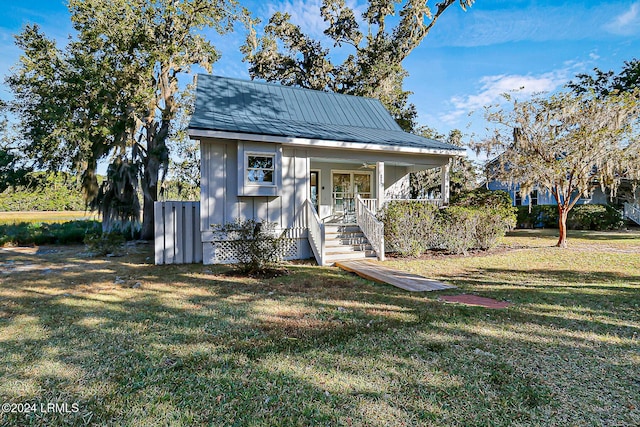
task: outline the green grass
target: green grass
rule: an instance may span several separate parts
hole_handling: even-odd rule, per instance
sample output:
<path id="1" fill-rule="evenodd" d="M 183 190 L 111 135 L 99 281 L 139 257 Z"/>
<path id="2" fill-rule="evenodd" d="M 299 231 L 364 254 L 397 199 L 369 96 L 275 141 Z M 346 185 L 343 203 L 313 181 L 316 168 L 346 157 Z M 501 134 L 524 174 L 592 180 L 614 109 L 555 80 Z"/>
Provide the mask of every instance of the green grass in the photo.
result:
<path id="1" fill-rule="evenodd" d="M 82 247 L 0 248 L 0 403 L 78 403 L 78 413 L 1 414 L 0 425 L 250 425 L 254 426 L 327 425 L 361 426 L 414 425 L 504 426 L 511 425 L 640 425 L 640 233 L 570 233 L 570 249 L 555 249 L 553 233 L 522 230 L 507 237 L 495 252 L 467 257 L 432 256 L 417 260 L 392 260 L 387 263 L 451 283 L 460 291 L 514 302 L 509 309 L 494 310 L 441 303 L 437 293 L 411 293 L 364 280 L 333 268 L 321 268 L 301 263 L 290 266 L 291 275 L 265 280 L 226 276 L 225 268 L 199 265 L 155 266 L 149 264 L 152 254 L 147 246 L 130 247 L 130 255 L 120 258 L 87 258 Z"/>
<path id="2" fill-rule="evenodd" d="M 0 225 L 16 224 L 25 222 L 28 223 L 60 223 L 75 220 L 99 220 L 99 216 L 97 214 L 85 211 L 20 211 L 16 212 L 0 212 Z"/>

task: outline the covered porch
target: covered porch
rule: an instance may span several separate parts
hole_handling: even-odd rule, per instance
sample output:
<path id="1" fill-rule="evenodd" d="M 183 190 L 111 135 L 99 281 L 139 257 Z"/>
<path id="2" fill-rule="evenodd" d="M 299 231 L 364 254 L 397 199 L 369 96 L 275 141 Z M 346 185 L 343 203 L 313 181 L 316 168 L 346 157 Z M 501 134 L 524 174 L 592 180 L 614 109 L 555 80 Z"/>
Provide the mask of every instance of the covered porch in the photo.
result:
<path id="1" fill-rule="evenodd" d="M 335 152 L 323 150 L 308 157 L 308 186 L 305 204 L 309 245 L 319 265 L 330 265 L 339 260 L 369 258 L 385 259 L 384 225 L 377 217 L 378 211 L 391 201 L 407 201 L 414 200 L 445 207 L 449 201 L 450 156 L 365 152 Z M 440 197 L 423 199 L 411 199 L 410 173 L 440 167 L 441 178 Z"/>
<path id="2" fill-rule="evenodd" d="M 449 180 L 450 168 L 448 160 L 426 164 L 413 164 L 406 161 L 375 161 L 343 159 L 320 157 L 312 157 L 309 161 L 309 182 L 308 197 L 322 223 L 356 224 L 357 198 L 359 197 L 369 211 L 375 214 L 388 202 L 394 200 L 416 200 L 445 207 L 449 201 Z M 441 178 L 440 197 L 433 198 L 411 199 L 410 173 L 441 167 Z"/>

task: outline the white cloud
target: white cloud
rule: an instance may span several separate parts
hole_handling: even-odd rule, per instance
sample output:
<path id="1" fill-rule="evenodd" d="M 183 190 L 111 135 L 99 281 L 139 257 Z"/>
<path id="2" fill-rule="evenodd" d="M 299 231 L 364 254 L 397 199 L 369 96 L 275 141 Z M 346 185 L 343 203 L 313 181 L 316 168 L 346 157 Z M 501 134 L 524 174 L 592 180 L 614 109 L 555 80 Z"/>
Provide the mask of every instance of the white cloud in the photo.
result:
<path id="1" fill-rule="evenodd" d="M 571 67 L 535 76 L 531 75 L 503 75 L 484 76 L 479 81 L 480 87 L 478 93 L 468 95 L 452 97 L 449 102 L 453 108 L 439 116 L 443 122 L 452 125 L 463 117 L 492 104 L 502 103 L 504 93 L 513 93 L 520 97 L 527 98 L 537 93 L 554 91 L 566 82 Z"/>
<path id="2" fill-rule="evenodd" d="M 324 34 L 327 24 L 325 23 L 320 10 L 324 0 L 285 0 L 277 3 L 268 3 L 266 6 L 265 21 L 278 11 L 291 15 L 291 22 L 301 27 L 304 33 L 316 39 L 322 40 L 327 38 Z M 360 18 L 366 7 L 365 3 L 358 0 L 346 0 L 347 7 L 353 9 L 357 20 L 362 25 Z"/>
<path id="3" fill-rule="evenodd" d="M 272 3 L 267 6 L 268 11 L 267 16 L 270 17 L 278 11 L 290 14 L 292 23 L 300 26 L 304 32 L 314 37 L 319 37 L 323 35 L 325 24 L 320 12 L 322 0 L 287 0 L 276 5 Z"/>
<path id="4" fill-rule="evenodd" d="M 616 16 L 610 21 L 604 25 L 604 28 L 611 33 L 619 35 L 630 35 L 638 33 L 640 30 L 640 2 L 635 2 L 624 12 Z"/>

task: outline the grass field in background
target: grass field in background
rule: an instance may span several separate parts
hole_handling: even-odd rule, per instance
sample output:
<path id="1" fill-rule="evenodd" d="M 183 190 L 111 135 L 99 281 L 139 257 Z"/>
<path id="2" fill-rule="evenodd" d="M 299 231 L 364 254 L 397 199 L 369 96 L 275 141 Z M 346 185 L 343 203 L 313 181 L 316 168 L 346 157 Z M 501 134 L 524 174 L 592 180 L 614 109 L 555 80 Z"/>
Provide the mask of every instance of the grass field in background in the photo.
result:
<path id="1" fill-rule="evenodd" d="M 31 223 L 58 223 L 76 220 L 88 219 L 99 220 L 99 215 L 95 213 L 83 211 L 23 211 L 19 212 L 0 212 L 0 225 L 5 224 L 11 224 L 24 222 Z"/>
<path id="2" fill-rule="evenodd" d="M 387 263 L 454 284 L 459 289 L 433 293 L 413 293 L 367 281 L 334 268 L 298 263 L 289 265 L 290 274 L 266 280 L 232 276 L 224 266 L 184 265 L 153 266 L 150 246 L 130 246 L 127 257 L 89 258 L 83 245 L 0 249 L 0 403 L 77 403 L 77 413 L 0 414 L 0 425 L 105 425 L 400 426 L 497 426 L 640 425 L 640 232 L 569 232 L 569 249 L 554 248 L 554 231 L 517 231 L 504 239 L 503 246 L 488 254 L 469 256 L 429 256 L 414 260 L 393 259 Z M 442 303 L 439 294 L 471 293 L 512 302 L 511 308 L 497 310 Z"/>

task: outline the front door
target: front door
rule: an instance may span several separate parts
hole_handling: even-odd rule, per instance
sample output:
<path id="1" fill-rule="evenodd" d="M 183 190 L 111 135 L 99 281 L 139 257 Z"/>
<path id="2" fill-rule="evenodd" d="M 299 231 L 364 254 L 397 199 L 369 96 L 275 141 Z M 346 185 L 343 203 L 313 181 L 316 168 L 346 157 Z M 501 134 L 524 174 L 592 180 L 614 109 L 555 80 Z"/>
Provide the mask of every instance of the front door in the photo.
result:
<path id="1" fill-rule="evenodd" d="M 345 217 L 354 215 L 355 209 L 355 195 L 359 193 L 362 198 L 372 198 L 371 190 L 372 176 L 372 172 L 366 171 L 332 171 L 332 194 L 333 210 L 334 214 L 343 214 Z"/>
<path id="2" fill-rule="evenodd" d="M 317 213 L 320 214 L 319 205 L 320 197 L 320 191 L 319 182 L 320 184 L 319 175 L 319 171 L 310 171 L 310 198 L 312 203 L 315 208 Z"/>

